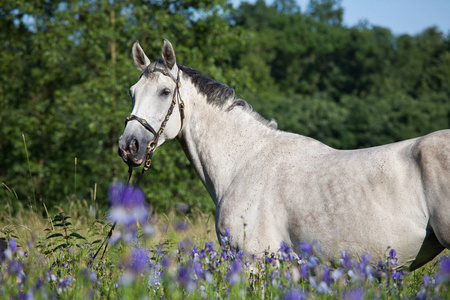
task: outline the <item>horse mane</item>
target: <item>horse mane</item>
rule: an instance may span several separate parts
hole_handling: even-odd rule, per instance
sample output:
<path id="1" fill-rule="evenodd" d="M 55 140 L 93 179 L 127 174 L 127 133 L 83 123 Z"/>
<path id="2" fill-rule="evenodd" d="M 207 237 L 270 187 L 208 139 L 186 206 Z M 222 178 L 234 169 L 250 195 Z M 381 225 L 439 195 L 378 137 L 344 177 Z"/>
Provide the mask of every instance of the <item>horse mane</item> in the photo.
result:
<path id="1" fill-rule="evenodd" d="M 178 67 L 189 77 L 200 93 L 204 94 L 207 98 L 207 102 L 214 105 L 221 106 L 225 104 L 227 100 L 231 98 L 235 98 L 235 94 L 234 89 L 225 84 L 215 80 L 209 78 L 205 76 L 198 71 L 194 69 L 178 64 Z"/>
<path id="2" fill-rule="evenodd" d="M 212 79 L 205 76 L 196 70 L 179 64 L 176 65 L 188 76 L 199 91 L 201 93 L 205 95 L 208 103 L 224 108 L 229 103 L 228 100 L 232 98 L 231 104 L 226 109 L 227 113 L 237 106 L 244 108 L 243 109 L 254 116 L 260 122 L 268 126 L 276 129 L 278 125 L 274 119 L 268 120 L 261 116 L 260 114 L 253 110 L 252 106 L 246 101 L 235 96 L 234 89 L 223 83 Z"/>
<path id="3" fill-rule="evenodd" d="M 261 116 L 260 114 L 253 110 L 252 106 L 246 101 L 235 96 L 234 89 L 223 83 L 212 79 L 205 76 L 196 70 L 177 63 L 178 68 L 183 71 L 183 75 L 189 77 L 192 82 L 201 94 L 205 95 L 208 103 L 225 109 L 228 112 L 237 107 L 241 107 L 256 118 L 260 122 L 272 128 L 277 128 L 277 123 L 274 119 L 268 120 Z M 160 65 L 164 66 L 164 62 L 162 58 L 160 58 L 149 65 L 142 75 L 146 76 L 150 76 L 151 72 L 150 70 L 155 66 Z M 226 107 L 230 99 L 232 100 L 230 105 Z"/>

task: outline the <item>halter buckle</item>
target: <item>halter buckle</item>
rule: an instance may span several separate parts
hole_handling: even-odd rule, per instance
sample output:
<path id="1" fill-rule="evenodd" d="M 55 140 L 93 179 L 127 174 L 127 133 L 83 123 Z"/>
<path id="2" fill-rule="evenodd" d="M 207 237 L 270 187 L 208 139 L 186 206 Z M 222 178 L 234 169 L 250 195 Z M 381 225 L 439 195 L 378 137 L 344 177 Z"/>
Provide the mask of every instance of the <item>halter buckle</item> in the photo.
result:
<path id="1" fill-rule="evenodd" d="M 156 147 L 156 142 L 154 139 L 150 141 L 147 147 L 147 153 L 149 154 L 153 152 L 154 152 L 154 151 Z"/>

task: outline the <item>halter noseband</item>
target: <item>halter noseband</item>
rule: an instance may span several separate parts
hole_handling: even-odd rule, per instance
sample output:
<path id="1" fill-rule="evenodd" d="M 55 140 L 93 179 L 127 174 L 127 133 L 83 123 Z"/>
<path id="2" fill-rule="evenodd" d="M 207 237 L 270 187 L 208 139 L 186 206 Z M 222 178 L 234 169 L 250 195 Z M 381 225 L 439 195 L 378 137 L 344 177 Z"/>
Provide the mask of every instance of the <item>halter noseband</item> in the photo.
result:
<path id="1" fill-rule="evenodd" d="M 166 66 L 164 69 L 158 68 L 155 66 L 150 69 L 150 73 L 159 72 L 166 76 L 170 77 L 176 84 L 171 104 L 167 112 L 165 117 L 160 126 L 159 130 L 157 131 L 144 119 L 134 115 L 131 115 L 126 118 L 125 127 L 129 121 L 135 120 L 139 122 L 142 126 L 153 134 L 153 139 L 148 143 L 147 148 L 147 152 L 145 162 L 140 176 L 137 182 L 137 185 L 141 179 L 144 172 L 151 166 L 152 158 L 154 152 L 158 143 L 159 138 L 163 133 L 170 117 L 178 101 L 181 121 L 181 125 L 180 132 L 183 127 L 184 113 L 184 103 L 181 97 L 179 89 L 180 89 L 181 85 L 179 73 L 180 73 L 179 67 L 176 79 L 168 70 Z M 129 177 L 128 181 L 130 180 L 132 171 L 132 167 L 130 165 L 129 172 Z"/>

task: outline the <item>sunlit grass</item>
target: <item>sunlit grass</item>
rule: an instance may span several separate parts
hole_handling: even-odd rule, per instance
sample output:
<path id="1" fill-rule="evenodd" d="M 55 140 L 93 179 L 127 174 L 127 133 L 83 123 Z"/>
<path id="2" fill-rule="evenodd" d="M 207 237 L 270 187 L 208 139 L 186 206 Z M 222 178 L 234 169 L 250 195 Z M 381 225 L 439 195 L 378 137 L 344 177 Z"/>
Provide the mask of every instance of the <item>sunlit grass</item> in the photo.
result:
<path id="1" fill-rule="evenodd" d="M 95 199 L 87 200 L 68 198 L 66 204 L 49 214 L 44 207 L 37 213 L 33 210 L 18 203 L 15 214 L 11 216 L 13 196 L 0 214 L 1 238 L 11 239 L 12 245 L 1 262 L 0 277 L 0 292 L 8 297 L 30 299 L 68 298 L 73 299 L 100 298 L 143 299 L 224 299 L 248 298 L 253 299 L 297 299 L 308 298 L 381 299 L 413 298 L 424 299 L 449 296 L 450 266 L 447 250 L 438 258 L 413 273 L 399 273 L 394 270 L 396 259 L 388 260 L 377 267 L 364 262 L 352 262 L 343 254 L 340 268 L 333 269 L 314 252 L 309 244 L 301 244 L 301 257 L 295 257 L 290 249 L 282 245 L 275 255 L 268 253 L 266 259 L 254 261 L 243 252 L 236 252 L 224 243 L 221 247 L 217 241 L 214 225 L 214 216 L 193 210 L 188 215 L 179 210 L 150 215 L 149 224 L 129 224 L 136 235 L 129 240 L 124 237 L 109 245 L 104 258 L 91 259 L 112 226 L 106 212 L 98 209 Z M 128 232 L 127 226 L 118 224 L 115 234 Z M 147 225 L 153 230 L 146 234 Z"/>

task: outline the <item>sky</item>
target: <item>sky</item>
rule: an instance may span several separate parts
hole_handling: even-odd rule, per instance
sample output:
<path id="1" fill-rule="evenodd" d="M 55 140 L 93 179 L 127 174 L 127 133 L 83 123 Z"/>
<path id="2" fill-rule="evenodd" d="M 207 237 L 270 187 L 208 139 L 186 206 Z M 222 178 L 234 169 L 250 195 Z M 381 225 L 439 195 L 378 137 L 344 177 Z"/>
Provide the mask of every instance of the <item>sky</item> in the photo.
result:
<path id="1" fill-rule="evenodd" d="M 367 20 L 369 24 L 389 28 L 395 35 L 406 34 L 415 35 L 432 26 L 436 26 L 445 34 L 450 34 L 450 0 L 353 0 L 341 0 L 341 4 L 344 10 L 344 25 L 351 26 L 357 25 L 359 21 Z M 297 0 L 302 12 L 306 10 L 310 0 Z M 238 7 L 242 0 L 231 0 L 235 7 Z M 255 3 L 255 0 L 247 0 L 247 2 Z M 266 0 L 267 3 L 272 3 L 272 0 Z"/>

